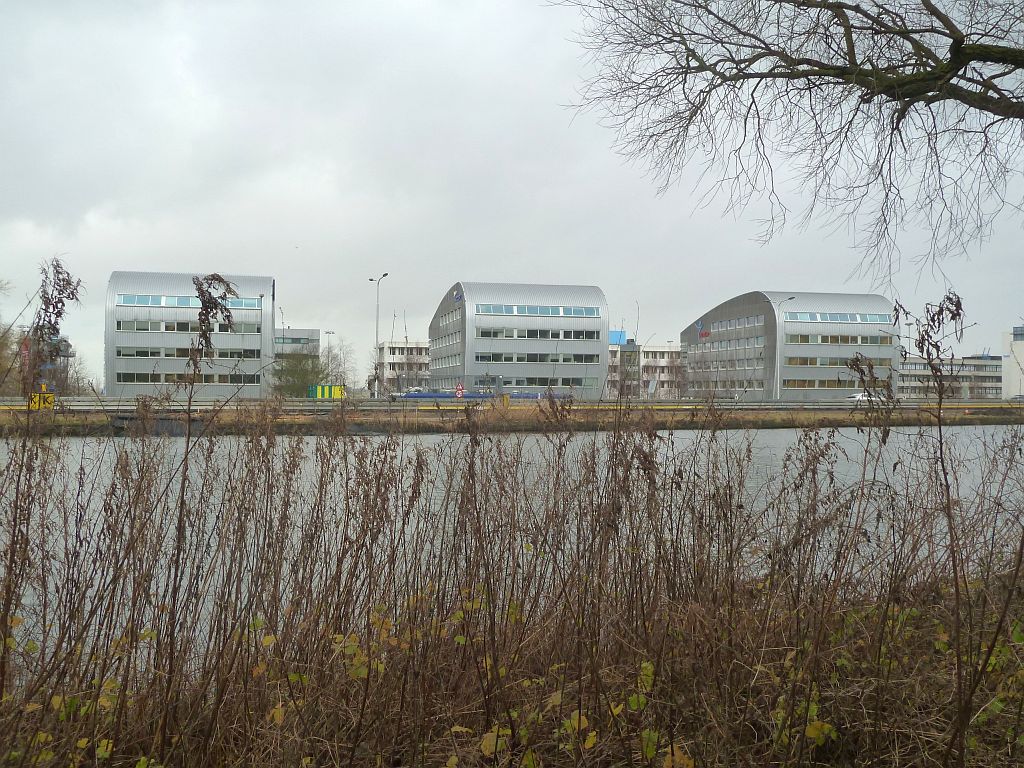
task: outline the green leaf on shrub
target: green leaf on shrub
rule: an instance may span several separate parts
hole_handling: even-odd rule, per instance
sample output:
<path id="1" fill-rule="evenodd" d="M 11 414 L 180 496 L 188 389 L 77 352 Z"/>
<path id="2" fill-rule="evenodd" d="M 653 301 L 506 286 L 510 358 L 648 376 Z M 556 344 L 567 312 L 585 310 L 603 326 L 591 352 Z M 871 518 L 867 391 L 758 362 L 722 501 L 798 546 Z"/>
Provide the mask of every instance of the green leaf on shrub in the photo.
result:
<path id="1" fill-rule="evenodd" d="M 824 744 L 827 739 L 836 739 L 836 730 L 831 724 L 818 720 L 813 720 L 806 725 L 805 730 L 805 736 L 820 746 Z"/>
<path id="2" fill-rule="evenodd" d="M 109 739 L 102 739 L 97 742 L 95 753 L 96 759 L 101 760 L 110 758 L 113 750 L 113 742 Z"/>
<path id="3" fill-rule="evenodd" d="M 648 729 L 644 729 L 640 735 L 640 748 L 643 758 L 648 761 L 653 760 L 658 750 L 658 739 L 659 735 L 656 730 Z"/>
<path id="4" fill-rule="evenodd" d="M 647 697 L 643 694 L 633 694 L 628 697 L 627 704 L 631 711 L 641 711 L 647 706 Z"/>
<path id="5" fill-rule="evenodd" d="M 1024 624 L 1017 620 L 1014 624 L 1011 634 L 1013 642 L 1019 644 L 1024 643 Z"/>
<path id="6" fill-rule="evenodd" d="M 651 691 L 653 687 L 654 675 L 654 665 L 649 661 L 645 661 L 641 663 L 638 679 L 638 688 L 643 694 Z"/>

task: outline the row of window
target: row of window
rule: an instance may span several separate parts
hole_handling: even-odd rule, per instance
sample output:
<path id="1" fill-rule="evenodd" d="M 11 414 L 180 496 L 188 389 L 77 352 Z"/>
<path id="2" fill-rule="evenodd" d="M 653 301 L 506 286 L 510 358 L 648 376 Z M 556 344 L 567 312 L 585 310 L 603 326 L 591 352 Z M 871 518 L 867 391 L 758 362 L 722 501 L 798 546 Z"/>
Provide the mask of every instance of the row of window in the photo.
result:
<path id="1" fill-rule="evenodd" d="M 694 353 L 738 349 L 763 347 L 765 344 L 765 336 L 753 336 L 744 338 L 702 342 L 694 345 L 690 345 L 690 351 Z"/>
<path id="2" fill-rule="evenodd" d="M 859 335 L 815 334 L 786 334 L 786 343 L 795 344 L 872 345 L 891 345 L 894 337 L 886 335 L 873 335 L 863 336 Z"/>
<path id="3" fill-rule="evenodd" d="M 492 328 L 477 328 L 477 338 L 515 339 L 513 338 L 525 339 L 583 340 L 600 340 L 600 330 L 570 330 L 536 329 Z"/>
<path id="4" fill-rule="evenodd" d="M 898 388 L 899 397 L 934 397 L 937 391 L 935 386 L 930 384 L 919 386 L 905 386 L 901 384 Z M 967 386 L 966 395 L 971 398 L 992 397 L 1002 397 L 1003 392 L 1001 387 Z M 947 387 L 947 396 L 956 397 L 964 393 L 960 386 Z"/>
<path id="5" fill-rule="evenodd" d="M 755 380 L 735 380 L 713 381 L 696 381 L 691 384 L 691 388 L 695 390 L 706 391 L 731 390 L 764 390 L 764 380 L 753 379 Z"/>
<path id="6" fill-rule="evenodd" d="M 424 347 L 411 347 L 392 346 L 387 347 L 388 355 L 392 357 L 405 356 L 426 356 L 428 353 L 428 349 Z"/>
<path id="7" fill-rule="evenodd" d="M 462 319 L 463 315 L 463 309 L 460 307 L 440 315 L 439 324 L 443 326 L 456 322 Z"/>
<path id="8" fill-rule="evenodd" d="M 116 325 L 116 331 L 147 332 L 175 332 L 196 333 L 200 332 L 200 325 L 198 321 L 170 321 L 148 320 L 117 320 Z M 212 331 L 216 333 L 261 333 L 261 327 L 259 323 L 236 322 L 231 325 L 224 323 L 214 323 Z"/>
<path id="9" fill-rule="evenodd" d="M 169 373 L 163 374 L 151 372 L 134 373 L 130 372 L 120 372 L 116 374 L 116 383 L 149 383 L 153 384 L 166 383 L 188 383 L 192 382 L 206 384 L 232 384 L 245 385 L 261 383 L 261 374 L 204 374 L 196 376 L 190 373 Z"/>
<path id="10" fill-rule="evenodd" d="M 743 317 L 735 319 L 716 321 L 712 322 L 710 330 L 713 332 L 748 327 L 755 327 L 764 324 L 765 316 L 761 315 Z"/>
<path id="11" fill-rule="evenodd" d="M 851 360 L 849 357 L 786 357 L 785 364 L 791 366 L 805 366 L 834 367 L 843 368 L 847 367 Z M 869 362 L 874 366 L 879 367 L 891 367 L 893 360 L 886 358 L 859 358 L 866 363 Z"/>
<path id="12" fill-rule="evenodd" d="M 493 376 L 483 376 L 474 378 L 474 386 L 481 387 L 494 387 L 499 385 L 503 386 L 536 387 L 585 387 L 592 388 L 597 386 L 598 382 L 597 377 L 535 377 L 505 378 L 499 379 Z"/>
<path id="13" fill-rule="evenodd" d="M 429 345 L 431 349 L 434 349 L 462 342 L 462 331 L 458 330 L 429 340 Z"/>
<path id="14" fill-rule="evenodd" d="M 476 314 L 545 316 L 600 317 L 600 311 L 598 307 L 582 307 L 526 305 L 476 304 Z"/>
<path id="15" fill-rule="evenodd" d="M 851 380 L 842 380 L 834 379 L 783 379 L 782 384 L 783 388 L 794 389 L 859 389 L 860 385 L 856 382 Z"/>
<path id="16" fill-rule="evenodd" d="M 891 314 L 865 313 L 836 313 L 814 312 L 784 312 L 785 321 L 815 322 L 852 322 L 894 324 Z"/>
<path id="17" fill-rule="evenodd" d="M 430 364 L 431 368 L 443 368 L 456 366 L 460 366 L 463 362 L 463 358 L 462 354 L 455 354 L 431 359 Z"/>
<path id="18" fill-rule="evenodd" d="M 947 375 L 954 375 L 965 372 L 992 372 L 1001 373 L 1003 367 L 998 364 L 964 364 L 955 362 L 943 361 L 941 366 Z M 904 361 L 899 366 L 901 370 L 930 370 L 929 364 L 925 362 L 908 361 Z"/>
<path id="19" fill-rule="evenodd" d="M 116 347 L 116 357 L 131 358 L 188 358 L 190 354 L 190 348 L 156 348 Z M 217 348 L 213 350 L 207 350 L 207 357 L 214 357 L 224 359 L 261 359 L 261 349 L 243 349 Z"/>
<path id="20" fill-rule="evenodd" d="M 1024 326 L 1015 326 L 1012 330 L 1012 340 L 1015 342 L 1024 341 Z"/>
<path id="21" fill-rule="evenodd" d="M 945 381 L 949 383 L 957 383 L 967 385 L 971 385 L 977 383 L 1001 383 L 1003 379 L 1001 375 L 973 375 L 963 376 L 956 374 L 951 374 L 947 372 L 945 375 Z M 899 372 L 901 381 L 914 381 L 923 382 L 932 380 L 930 374 L 925 375 L 912 373 L 904 370 L 901 368 Z"/>
<path id="22" fill-rule="evenodd" d="M 201 307 L 200 299 L 196 296 L 175 296 L 124 294 L 116 294 L 116 301 L 117 305 L 133 306 L 197 307 Z M 225 303 L 230 309 L 262 309 L 262 298 L 246 298 L 236 297 L 226 299 Z"/>
<path id="23" fill-rule="evenodd" d="M 517 353 L 485 352 L 476 354 L 475 359 L 478 363 L 562 363 L 585 364 L 597 364 L 600 360 L 600 354 L 545 353 Z"/>
<path id="24" fill-rule="evenodd" d="M 286 337 L 283 336 L 279 337 L 274 337 L 274 344 L 305 345 L 318 344 L 318 339 L 309 337 Z"/>
<path id="25" fill-rule="evenodd" d="M 688 364 L 688 370 L 693 371 L 708 371 L 746 369 L 752 370 L 761 369 L 765 366 L 762 358 L 745 358 L 736 360 L 701 360 Z"/>

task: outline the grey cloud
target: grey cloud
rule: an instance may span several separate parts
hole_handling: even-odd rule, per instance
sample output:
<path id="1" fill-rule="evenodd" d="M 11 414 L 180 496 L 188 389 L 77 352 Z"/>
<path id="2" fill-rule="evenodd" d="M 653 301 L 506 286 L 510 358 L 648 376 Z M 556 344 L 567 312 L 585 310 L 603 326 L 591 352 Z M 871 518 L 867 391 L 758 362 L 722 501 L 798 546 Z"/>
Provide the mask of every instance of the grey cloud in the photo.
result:
<path id="1" fill-rule="evenodd" d="M 612 152 L 613 135 L 591 114 L 568 110 L 588 64 L 573 40 L 576 16 L 566 8 L 493 0 L 481 2 L 336 3 L 28 3 L 7 14 L 0 52 L 1 145 L 0 263 L 21 290 L 30 290 L 38 261 L 58 252 L 86 279 L 90 292 L 68 327 L 94 368 L 99 370 L 102 296 L 109 271 L 127 268 L 262 273 L 278 276 L 278 298 L 289 324 L 328 327 L 366 350 L 373 337 L 372 273 L 393 272 L 382 288 L 382 330 L 389 336 L 395 315 L 400 336 L 404 314 L 412 336 L 423 337 L 438 296 L 456 279 L 597 283 L 605 287 L 614 323 L 633 329 L 640 302 L 640 336 L 668 340 L 709 306 L 749 289 L 865 290 L 867 281 L 847 278 L 857 259 L 846 233 L 790 230 L 764 248 L 756 244 L 758 207 L 732 219 L 715 206 L 697 209 L 693 186 L 698 169 L 661 197 L 643 171 Z M 947 269 L 979 321 L 965 347 L 997 346 L 999 332 L 1016 319 L 1007 282 L 991 278 L 1015 264 L 1016 229 L 1003 231 L 968 264 L 952 262 Z M 905 300 L 914 305 L 937 295 L 944 278 L 907 272 L 896 279 Z"/>

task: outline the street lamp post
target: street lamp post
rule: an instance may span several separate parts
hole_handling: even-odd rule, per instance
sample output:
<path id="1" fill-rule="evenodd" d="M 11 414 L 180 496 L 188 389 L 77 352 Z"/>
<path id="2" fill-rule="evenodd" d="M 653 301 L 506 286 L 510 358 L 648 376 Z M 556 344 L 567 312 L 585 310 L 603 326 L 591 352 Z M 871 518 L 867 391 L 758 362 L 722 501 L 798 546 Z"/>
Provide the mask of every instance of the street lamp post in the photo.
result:
<path id="1" fill-rule="evenodd" d="M 649 385 L 648 381 L 648 392 L 645 398 L 644 392 L 642 367 L 643 369 L 643 350 L 657 333 L 653 331 L 638 349 L 637 354 L 637 378 L 638 390 L 637 395 L 638 399 L 642 397 L 650 400 Z"/>
<path id="2" fill-rule="evenodd" d="M 796 298 L 794 295 L 778 301 L 777 303 L 771 299 L 766 299 L 765 302 L 773 305 L 776 309 L 777 317 L 775 367 L 775 388 L 776 401 L 781 401 L 781 361 L 782 333 L 784 322 L 783 315 L 781 308 L 783 304 Z"/>
<path id="3" fill-rule="evenodd" d="M 375 317 L 374 376 L 374 391 L 373 396 L 375 400 L 379 397 L 379 368 L 380 364 L 379 341 L 379 308 L 380 286 L 381 281 L 388 276 L 389 272 L 384 272 L 379 278 L 369 278 L 369 281 L 376 283 L 376 302 Z"/>
<path id="4" fill-rule="evenodd" d="M 332 330 L 325 330 L 324 332 L 327 337 L 327 370 L 326 372 L 328 380 L 327 384 L 334 384 L 331 380 L 333 377 L 333 360 L 331 350 L 331 337 L 336 333 Z"/>

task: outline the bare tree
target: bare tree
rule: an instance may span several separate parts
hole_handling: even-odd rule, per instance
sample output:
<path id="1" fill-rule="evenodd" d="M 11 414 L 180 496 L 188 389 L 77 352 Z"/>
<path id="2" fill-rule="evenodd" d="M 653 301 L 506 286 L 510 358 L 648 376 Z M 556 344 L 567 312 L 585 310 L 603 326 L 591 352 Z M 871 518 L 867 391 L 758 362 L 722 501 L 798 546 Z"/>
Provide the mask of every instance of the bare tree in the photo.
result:
<path id="1" fill-rule="evenodd" d="M 351 343 L 347 341 L 342 337 L 335 334 L 329 346 L 321 347 L 321 362 L 326 378 L 324 383 L 339 384 L 346 386 L 353 382 L 354 373 L 354 350 Z"/>
<path id="2" fill-rule="evenodd" d="M 921 259 L 934 259 L 961 252 L 990 233 L 994 217 L 1007 208 L 1021 210 L 1008 185 L 1020 177 L 1024 127 L 1024 4 L 1019 0 L 625 0 L 563 0 L 584 12 L 583 43 L 593 52 L 599 68 L 584 90 L 584 105 L 599 107 L 618 130 L 621 150 L 649 162 L 663 184 L 672 183 L 684 166 L 699 162 L 710 180 L 704 194 L 725 193 L 729 207 L 742 207 L 753 199 L 767 199 L 772 207 L 763 237 L 772 236 L 787 219 L 782 167 L 791 172 L 790 182 L 813 197 L 801 219 L 851 225 L 870 268 L 883 275 L 894 267 L 897 234 L 909 225 L 926 228 L 932 238 Z"/>

